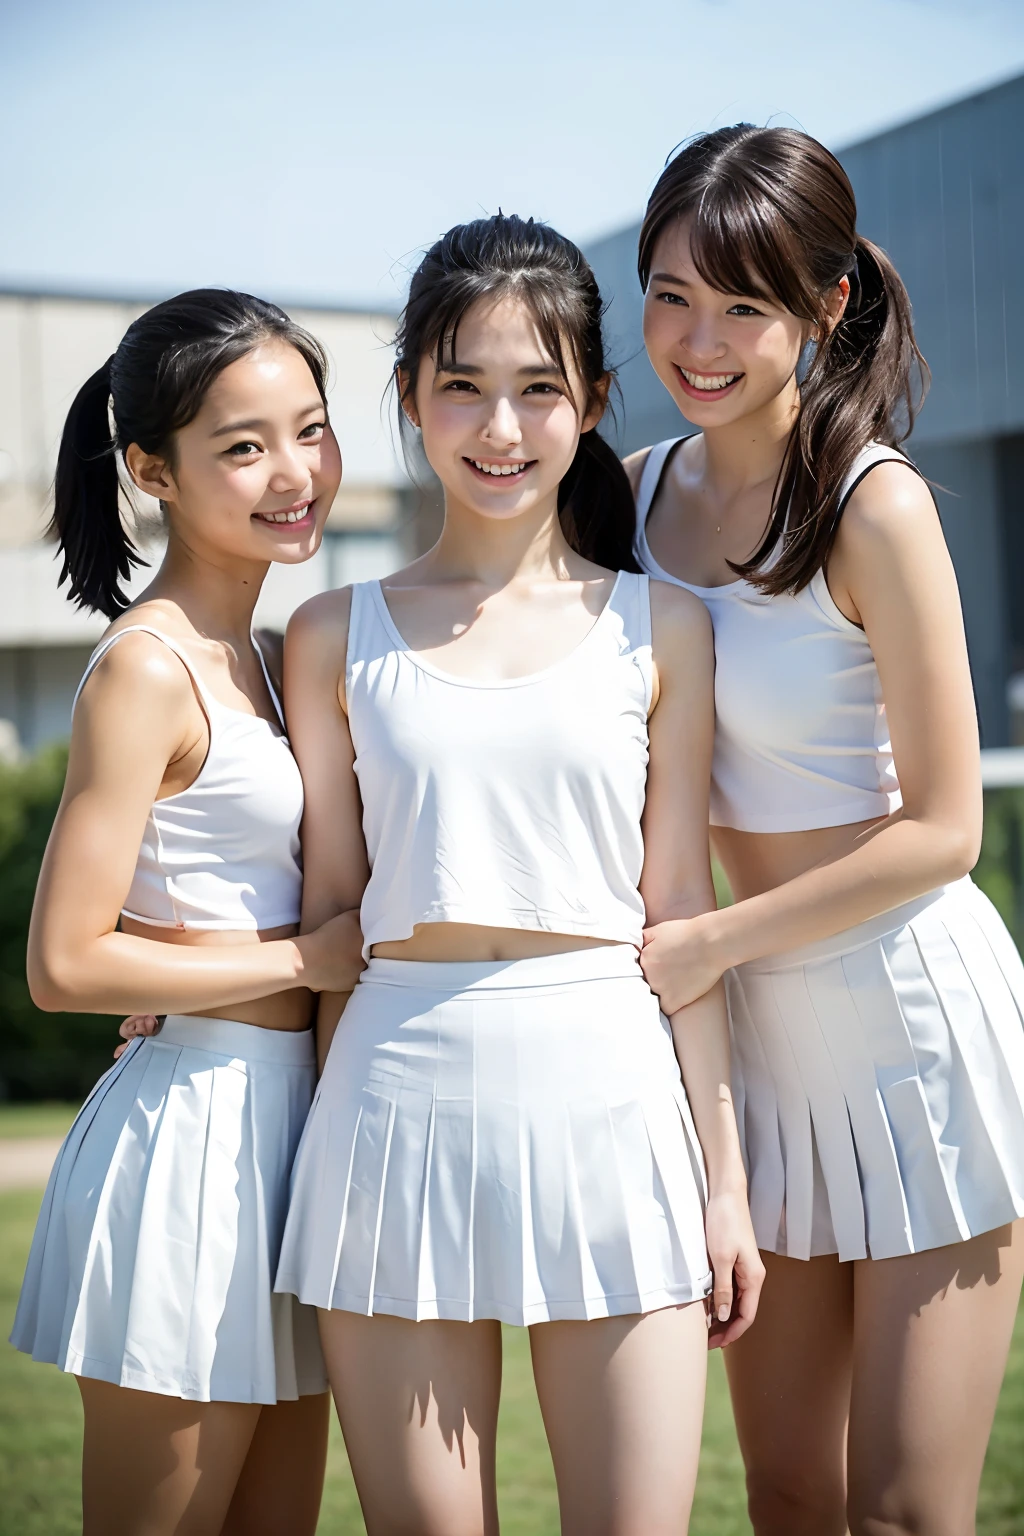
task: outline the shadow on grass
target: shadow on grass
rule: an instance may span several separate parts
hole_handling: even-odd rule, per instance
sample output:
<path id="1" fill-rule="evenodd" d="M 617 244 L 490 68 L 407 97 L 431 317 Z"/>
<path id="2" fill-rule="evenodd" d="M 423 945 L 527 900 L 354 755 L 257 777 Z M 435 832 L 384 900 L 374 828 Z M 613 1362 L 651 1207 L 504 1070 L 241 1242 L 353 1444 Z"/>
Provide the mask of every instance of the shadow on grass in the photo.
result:
<path id="1" fill-rule="evenodd" d="M 0 1536 L 76 1536 L 81 1529 L 79 1491 L 81 1411 L 74 1379 L 46 1366 L 37 1365 L 0 1342 Z M 554 1483 L 533 1387 L 525 1331 L 505 1329 L 505 1363 L 499 1439 L 499 1493 L 503 1536 L 558 1536 Z M 1024 1529 L 1024 1316 L 1022 1309 L 985 1470 L 977 1529 L 980 1536 L 1019 1536 Z M 747 1536 L 741 1464 L 734 1436 L 720 1353 L 712 1355 L 699 1485 L 690 1536 Z M 4 1341 L 9 1331 L 40 1196 L 38 1190 L 0 1193 L 0 1324 Z M 363 1528 L 340 1433 L 333 1424 L 320 1533 L 324 1536 L 359 1536 Z"/>

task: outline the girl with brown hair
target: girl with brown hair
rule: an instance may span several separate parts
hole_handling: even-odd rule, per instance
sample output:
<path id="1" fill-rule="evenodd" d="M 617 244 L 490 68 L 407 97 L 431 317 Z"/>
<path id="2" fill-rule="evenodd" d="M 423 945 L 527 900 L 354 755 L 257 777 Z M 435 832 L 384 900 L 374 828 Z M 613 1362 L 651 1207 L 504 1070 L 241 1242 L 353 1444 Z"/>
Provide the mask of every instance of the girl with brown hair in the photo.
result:
<path id="1" fill-rule="evenodd" d="M 647 930 L 643 969 L 669 1013 L 726 977 L 734 1048 L 734 1085 L 757 1239 L 768 1269 L 758 1325 L 726 1355 L 757 1536 L 900 1532 L 953 1536 L 969 1531 L 1024 1271 L 1024 970 L 999 917 L 968 877 L 980 850 L 981 796 L 977 726 L 956 581 L 928 487 L 898 445 L 908 435 L 926 376 L 903 284 L 882 250 L 857 234 L 854 193 L 838 160 L 804 133 L 739 125 L 700 137 L 670 161 L 654 189 L 639 237 L 646 345 L 655 370 L 697 433 L 637 454 L 627 463 L 638 499 L 638 557 L 643 568 L 702 597 L 715 626 L 717 719 L 711 811 L 713 842 L 737 900 L 730 909 L 665 922 Z"/>

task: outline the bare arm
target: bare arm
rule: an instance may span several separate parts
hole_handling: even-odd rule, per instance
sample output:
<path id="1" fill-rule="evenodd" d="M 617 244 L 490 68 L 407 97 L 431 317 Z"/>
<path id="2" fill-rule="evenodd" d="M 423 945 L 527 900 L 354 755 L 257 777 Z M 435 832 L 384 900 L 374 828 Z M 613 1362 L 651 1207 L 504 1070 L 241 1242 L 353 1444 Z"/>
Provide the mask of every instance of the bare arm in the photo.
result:
<path id="1" fill-rule="evenodd" d="M 355 922 L 369 873 L 361 821 L 361 804 L 354 769 L 354 752 L 345 707 L 345 671 L 350 595 L 348 590 L 324 594 L 299 608 L 288 628 L 285 650 L 285 699 L 291 739 L 306 787 L 302 834 L 304 854 L 303 930 L 308 930 L 344 913 Z M 318 1056 L 322 1067 L 350 990 L 343 992 L 325 992 L 319 1001 L 317 1024 Z"/>
<path id="2" fill-rule="evenodd" d="M 698 599 L 660 583 L 652 583 L 652 614 L 658 691 L 650 719 L 650 762 L 644 824 L 645 860 L 641 887 L 649 923 L 698 916 L 716 907 L 708 847 L 708 803 L 714 731 L 714 650 L 710 619 Z M 709 1192 L 707 1239 L 715 1275 L 713 1343 L 730 1343 L 753 1321 L 763 1275 L 746 1203 L 746 1181 L 731 1094 L 730 1049 L 723 985 L 719 982 L 704 995 L 669 1016 L 677 1054 L 707 1168 Z"/>
<path id="3" fill-rule="evenodd" d="M 88 681 L 75 712 L 67 780 L 41 869 L 30 929 L 27 964 L 30 989 L 36 1005 L 49 1011 L 189 1013 L 218 1008 L 301 986 L 318 990 L 337 981 L 339 965 L 329 933 L 265 943 L 193 948 L 116 932 L 118 918 L 131 882 L 147 816 L 167 768 L 194 744 L 197 705 L 184 667 L 157 641 L 146 635 L 130 635 L 113 647 Z"/>
<path id="4" fill-rule="evenodd" d="M 667 933 L 660 979 L 671 1000 L 709 983 L 732 965 L 828 937 L 968 873 L 979 855 L 982 815 L 978 735 L 958 592 L 952 566 L 927 488 L 908 467 L 885 463 L 873 470 L 849 501 L 829 571 L 830 590 L 843 609 L 862 622 L 877 663 L 903 801 L 902 811 L 862 833 L 852 851 L 819 865 L 776 888 L 700 920 L 677 937 Z"/>

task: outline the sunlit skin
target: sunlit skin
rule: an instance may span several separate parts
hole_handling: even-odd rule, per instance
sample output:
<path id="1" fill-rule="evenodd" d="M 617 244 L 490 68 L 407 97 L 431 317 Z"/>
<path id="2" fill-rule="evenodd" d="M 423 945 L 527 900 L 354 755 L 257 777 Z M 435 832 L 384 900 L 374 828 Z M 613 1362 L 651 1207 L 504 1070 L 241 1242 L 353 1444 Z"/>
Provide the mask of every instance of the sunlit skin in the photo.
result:
<path id="1" fill-rule="evenodd" d="M 751 1520 L 759 1536 L 865 1536 L 876 1531 L 954 1536 L 972 1529 L 977 1488 L 1012 1330 L 1024 1265 L 1024 1223 L 910 1257 L 840 1264 L 834 1255 L 801 1261 L 771 1254 L 757 1326 L 728 1353 L 727 1366 L 747 1473 Z M 901 812 L 857 824 L 769 834 L 713 828 L 714 846 L 739 901 L 727 910 L 649 928 L 641 964 L 664 1006 L 675 1007 L 714 983 L 730 966 L 826 938 L 966 874 L 977 858 L 982 823 L 977 728 L 955 577 L 928 488 L 908 467 L 885 463 L 873 469 L 848 500 L 825 572 L 831 597 L 842 613 L 865 631 L 877 664 L 903 802 Z M 738 579 L 728 562 L 748 561 L 765 536 L 782 458 L 799 409 L 796 362 L 815 325 L 755 296 L 720 294 L 700 278 L 690 254 L 688 221 L 669 224 L 656 244 L 643 328 L 653 366 L 679 408 L 702 431 L 678 451 L 646 526 L 651 550 L 662 570 L 698 586 L 719 587 Z M 837 323 L 849 296 L 846 278 L 823 298 L 823 327 Z M 681 370 L 710 379 L 739 376 L 725 391 L 692 388 Z M 635 488 L 647 452 L 626 461 Z"/>
<path id="2" fill-rule="evenodd" d="M 609 380 L 601 379 L 589 393 L 574 372 L 562 378 L 526 306 L 509 299 L 472 306 L 459 324 L 456 363 L 440 369 L 424 356 L 415 383 L 399 378 L 405 408 L 445 493 L 445 525 L 435 548 L 382 583 L 387 606 L 405 644 L 450 675 L 490 682 L 530 675 L 558 663 L 585 638 L 611 594 L 615 575 L 575 554 L 562 535 L 557 513 L 558 486 L 576 455 L 580 434 L 601 419 Z M 490 1531 L 498 1529 L 493 1478 L 501 1347 L 498 1323 L 421 1322 L 334 1310 L 321 1313 L 321 1337 L 369 1530 Z M 539 1325 L 530 1331 L 534 1368 L 555 1464 L 565 1531 L 608 1531 L 609 1509 L 625 1511 L 614 1530 L 650 1536 L 683 1528 L 695 1476 L 708 1333 L 702 1307 L 694 1305 L 634 1317 Z M 652 602 L 655 697 L 652 705 L 642 894 L 650 912 L 699 912 L 714 904 L 705 832 L 713 723 L 711 633 L 703 607 L 688 595 L 657 583 Z M 359 902 L 368 873 L 344 691 L 349 593 L 325 593 L 300 609 L 288 629 L 285 680 L 290 731 L 306 785 L 305 924 L 317 923 Z M 710 1176 L 706 1230 L 715 1273 L 713 1343 L 728 1343 L 750 1325 L 763 1271 L 754 1249 L 728 1081 L 728 1047 L 722 990 L 714 988 L 678 1021 L 677 1048 Z M 422 923 L 408 939 L 374 945 L 374 956 L 421 961 L 509 960 L 572 950 L 604 942 L 593 938 L 470 924 Z M 321 999 L 317 1042 L 324 1053 L 346 1000 Z M 519 478 L 486 474 L 473 464 L 527 466 Z"/>
<path id="3" fill-rule="evenodd" d="M 137 1012 L 122 1032 L 151 1034 L 157 1013 L 197 1013 L 285 1031 L 309 1027 L 313 990 L 351 987 L 361 967 L 357 913 L 342 915 L 325 927 L 297 938 L 297 925 L 260 931 L 179 931 L 119 918 L 152 802 L 187 788 L 200 772 L 210 744 L 208 723 L 184 666 L 159 639 L 136 633 L 119 642 L 90 675 L 75 712 L 67 782 L 39 881 L 29 943 L 28 972 L 34 998 L 42 1007 L 97 1012 Z M 227 366 L 213 382 L 194 420 L 176 433 L 166 457 L 129 446 L 125 459 L 136 486 L 164 503 L 168 535 L 166 554 L 152 582 L 109 632 L 146 623 L 179 641 L 214 699 L 281 729 L 250 635 L 254 607 L 271 562 L 299 563 L 315 553 L 340 481 L 340 454 L 309 366 L 294 348 L 275 340 Z M 270 1536 L 315 1530 L 326 1447 L 327 1401 L 321 1394 L 269 1407 L 233 1402 L 193 1403 L 80 1377 L 85 1416 L 83 1491 L 85 1536 L 127 1533 Z M 289 525 L 268 520 L 291 509 L 298 519 Z"/>

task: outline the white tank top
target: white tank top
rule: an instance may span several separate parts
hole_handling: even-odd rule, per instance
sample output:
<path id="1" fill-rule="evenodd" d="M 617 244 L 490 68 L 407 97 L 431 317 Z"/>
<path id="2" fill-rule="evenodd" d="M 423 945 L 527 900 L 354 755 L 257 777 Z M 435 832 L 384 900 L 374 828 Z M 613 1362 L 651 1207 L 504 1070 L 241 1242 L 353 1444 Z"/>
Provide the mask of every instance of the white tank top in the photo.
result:
<path id="1" fill-rule="evenodd" d="M 606 605 L 584 639 L 570 654 L 537 674 L 490 683 L 450 675 L 408 648 L 393 622 L 378 581 L 353 585 L 346 676 L 348 710 L 371 874 L 360 909 L 365 956 L 374 943 L 409 939 L 418 923 L 451 922 L 594 937 L 641 946 L 644 911 L 638 888 L 643 858 L 640 822 L 645 800 L 652 665 L 648 578 L 620 572 Z"/>
<path id="2" fill-rule="evenodd" d="M 705 602 L 713 622 L 716 656 L 716 733 L 711 804 L 711 824 L 755 832 L 783 832 L 849 824 L 890 814 L 901 802 L 875 658 L 863 630 L 843 615 L 830 596 L 824 570 L 818 570 L 809 585 L 797 594 L 765 595 L 745 579 L 707 588 L 680 580 L 662 569 L 652 555 L 646 537 L 646 520 L 680 438 L 659 443 L 649 451 L 637 493 L 637 558 L 641 568 L 660 579 L 688 588 Z M 858 455 L 843 486 L 840 511 L 864 475 L 881 461 L 909 462 L 898 450 L 873 442 Z"/>
<path id="3" fill-rule="evenodd" d="M 303 807 L 303 784 L 286 736 L 281 708 L 261 651 L 253 640 L 283 731 L 279 735 L 267 720 L 223 705 L 207 691 L 184 650 L 162 631 L 140 624 L 127 626 L 104 640 L 91 657 L 74 700 L 103 656 L 126 634 L 144 632 L 160 640 L 182 661 L 192 680 L 208 722 L 210 747 L 198 775 L 188 789 L 155 802 L 150 810 L 123 914 L 145 924 L 184 929 L 262 930 L 299 921 L 302 881 L 299 828 Z"/>

